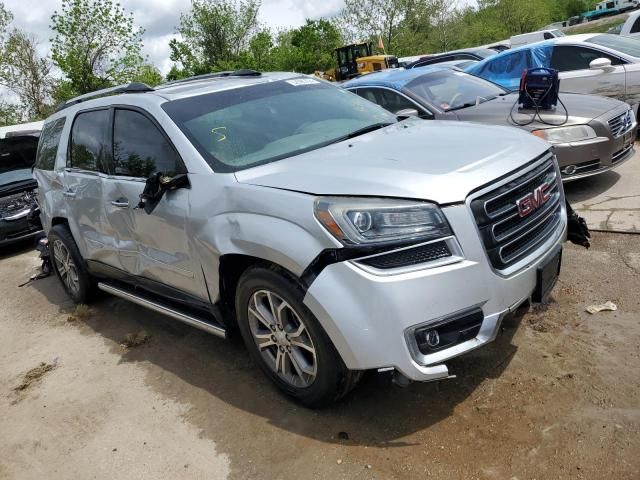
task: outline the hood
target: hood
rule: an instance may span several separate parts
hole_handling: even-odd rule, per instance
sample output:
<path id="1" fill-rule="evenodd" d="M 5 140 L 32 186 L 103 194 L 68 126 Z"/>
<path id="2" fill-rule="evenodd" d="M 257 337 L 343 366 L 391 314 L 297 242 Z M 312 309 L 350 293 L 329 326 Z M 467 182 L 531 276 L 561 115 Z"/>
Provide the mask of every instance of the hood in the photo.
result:
<path id="1" fill-rule="evenodd" d="M 441 204 L 462 202 L 471 191 L 517 169 L 547 150 L 550 145 L 518 129 L 456 122 L 410 119 L 385 128 L 317 150 L 264 165 L 236 172 L 237 181 L 244 183 L 321 195 L 368 196 L 406 198 L 430 200 Z"/>
<path id="2" fill-rule="evenodd" d="M 566 125 L 588 124 L 591 120 L 619 107 L 625 103 L 614 99 L 592 95 L 574 94 L 563 93 L 559 97 L 564 104 L 569 115 Z M 510 112 L 518 98 L 518 94 L 514 93 L 474 106 L 452 112 L 461 120 L 485 123 L 496 125 L 507 125 L 518 126 L 510 118 Z M 565 120 L 565 111 L 560 102 L 555 111 L 547 111 L 541 112 L 542 119 L 550 123 L 559 124 Z M 513 117 L 519 123 L 525 123 L 530 120 L 534 112 L 533 110 L 520 113 L 516 106 L 513 110 Z M 542 128 L 550 128 L 540 121 L 536 121 L 531 124 L 519 127 L 531 131 Z"/>

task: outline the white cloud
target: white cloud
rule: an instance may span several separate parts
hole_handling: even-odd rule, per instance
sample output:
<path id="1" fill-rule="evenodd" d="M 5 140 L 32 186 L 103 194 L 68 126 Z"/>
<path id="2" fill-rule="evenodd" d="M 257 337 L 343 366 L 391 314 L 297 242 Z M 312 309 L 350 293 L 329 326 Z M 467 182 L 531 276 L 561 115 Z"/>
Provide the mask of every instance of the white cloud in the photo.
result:
<path id="1" fill-rule="evenodd" d="M 143 53 L 165 74 L 171 67 L 168 43 L 173 36 L 181 14 L 189 10 L 191 0 L 120 0 L 121 5 L 128 11 L 133 12 L 135 23 L 145 29 Z M 295 27 L 303 24 L 306 18 L 315 19 L 334 15 L 339 12 L 344 4 L 344 0 L 263 0 L 259 16 L 260 22 L 274 29 L 286 27 Z M 53 34 L 49 27 L 51 15 L 62 6 L 60 0 L 4 0 L 5 7 L 13 13 L 15 26 L 36 36 L 41 41 L 43 49 L 48 50 L 49 41 Z M 33 8 L 36 1 L 39 6 Z"/>

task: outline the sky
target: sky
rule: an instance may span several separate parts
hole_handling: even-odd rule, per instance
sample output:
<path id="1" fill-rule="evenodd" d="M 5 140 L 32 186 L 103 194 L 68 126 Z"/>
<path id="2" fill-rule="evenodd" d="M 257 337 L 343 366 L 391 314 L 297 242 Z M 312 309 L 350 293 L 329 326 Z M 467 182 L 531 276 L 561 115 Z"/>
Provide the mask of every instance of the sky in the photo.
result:
<path id="1" fill-rule="evenodd" d="M 144 40 L 144 53 L 152 64 L 156 65 L 163 73 L 167 73 L 171 66 L 168 44 L 170 39 L 174 37 L 175 28 L 179 21 L 180 13 L 189 11 L 190 0 L 119 0 L 121 5 L 128 11 L 133 13 L 135 23 L 145 29 Z M 306 18 L 315 19 L 334 15 L 340 11 L 343 5 L 343 0 L 263 0 L 259 18 L 260 22 L 275 29 L 282 27 L 296 27 L 302 25 Z M 54 35 L 49 27 L 51 15 L 56 9 L 60 10 L 61 0 L 4 0 L 5 7 L 14 14 L 13 26 L 33 34 L 40 40 L 43 53 L 49 49 L 49 39 Z"/>

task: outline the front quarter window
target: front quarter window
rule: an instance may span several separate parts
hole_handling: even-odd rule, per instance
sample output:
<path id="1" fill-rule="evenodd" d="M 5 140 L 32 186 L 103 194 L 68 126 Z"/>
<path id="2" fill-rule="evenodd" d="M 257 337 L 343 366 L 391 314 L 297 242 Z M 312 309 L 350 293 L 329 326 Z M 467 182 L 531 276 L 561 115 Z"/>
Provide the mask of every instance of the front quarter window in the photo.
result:
<path id="1" fill-rule="evenodd" d="M 206 94 L 164 103 L 163 109 L 195 146 L 216 172 L 232 172 L 293 156 L 328 145 L 347 137 L 355 132 L 377 125 L 382 126 L 397 122 L 396 118 L 381 108 L 347 91 L 311 78 L 295 78 Z"/>
<path id="2" fill-rule="evenodd" d="M 35 168 L 45 170 L 54 170 L 57 152 L 61 136 L 65 123 L 66 118 L 64 117 L 51 121 L 44 125 L 39 141 L 36 157 Z"/>

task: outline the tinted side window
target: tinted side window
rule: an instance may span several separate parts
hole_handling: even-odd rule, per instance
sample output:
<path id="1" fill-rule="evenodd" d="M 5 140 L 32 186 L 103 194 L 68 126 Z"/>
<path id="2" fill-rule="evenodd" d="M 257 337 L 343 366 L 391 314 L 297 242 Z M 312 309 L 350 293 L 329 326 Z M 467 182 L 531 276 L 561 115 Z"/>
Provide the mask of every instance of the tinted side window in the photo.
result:
<path id="1" fill-rule="evenodd" d="M 611 60 L 612 65 L 618 65 L 622 63 L 620 59 L 609 55 L 603 52 L 587 48 L 572 46 L 554 46 L 551 62 L 551 67 L 560 71 L 572 71 L 576 70 L 589 69 L 589 64 L 594 60 L 600 58 L 607 58 Z"/>
<path id="2" fill-rule="evenodd" d="M 640 17 L 638 17 L 635 21 L 630 30 L 630 33 L 636 33 L 640 32 Z"/>
<path id="3" fill-rule="evenodd" d="M 493 58 L 487 63 L 483 67 L 478 73 L 482 77 L 492 80 L 508 88 L 512 88 L 513 86 L 518 84 L 524 69 L 531 68 L 531 58 L 528 50 L 521 51 L 500 55 L 499 57 Z"/>
<path id="4" fill-rule="evenodd" d="M 74 122 L 71 135 L 70 167 L 94 171 L 106 172 L 107 159 L 109 150 L 107 141 L 109 129 L 109 120 L 110 116 L 109 111 L 105 109 L 79 113 Z"/>
<path id="5" fill-rule="evenodd" d="M 415 104 L 403 96 L 401 95 L 386 89 L 376 88 L 358 88 L 356 93 L 360 96 L 379 105 L 392 113 L 395 113 L 404 109 L 419 109 Z"/>
<path id="6" fill-rule="evenodd" d="M 36 158 L 35 168 L 46 170 L 53 170 L 55 166 L 55 162 L 57 151 L 61 136 L 65 123 L 66 118 L 60 118 L 46 124 L 43 129 L 39 140 Z"/>
<path id="7" fill-rule="evenodd" d="M 145 178 L 156 172 L 161 172 L 170 176 L 185 171 L 181 161 L 174 149 L 155 125 L 141 113 L 130 110 L 117 109 L 115 112 L 114 129 L 114 174 L 119 175 Z"/>

